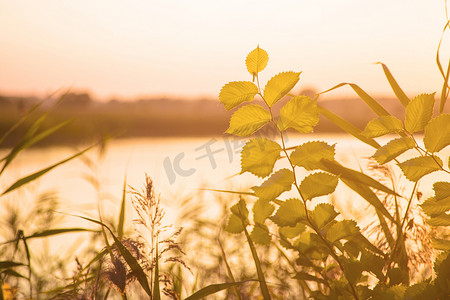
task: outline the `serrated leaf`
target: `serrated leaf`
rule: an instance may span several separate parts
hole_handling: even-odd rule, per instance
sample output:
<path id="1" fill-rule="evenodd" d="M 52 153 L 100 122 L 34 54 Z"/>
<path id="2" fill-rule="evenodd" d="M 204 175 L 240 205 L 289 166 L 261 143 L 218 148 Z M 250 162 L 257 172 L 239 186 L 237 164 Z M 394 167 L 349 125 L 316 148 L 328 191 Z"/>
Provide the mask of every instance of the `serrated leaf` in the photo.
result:
<path id="1" fill-rule="evenodd" d="M 366 185 L 389 194 L 400 196 L 389 188 L 380 183 L 376 180 L 368 176 L 363 173 L 347 168 L 338 163 L 339 162 L 323 159 L 321 161 L 324 166 L 324 170 L 338 176 L 342 179 L 346 179 Z"/>
<path id="2" fill-rule="evenodd" d="M 314 127 L 318 124 L 319 120 L 319 114 L 318 109 L 316 103 L 312 98 L 305 96 L 296 96 L 283 106 L 280 111 L 280 115 L 277 124 L 278 128 L 282 131 L 286 130 L 288 128 L 292 128 L 296 130 L 301 133 L 307 133 L 312 132 Z"/>
<path id="3" fill-rule="evenodd" d="M 385 261 L 383 257 L 374 254 L 368 251 L 362 251 L 360 260 L 362 264 L 363 268 L 363 269 L 376 275 L 379 280 L 381 280 L 385 277 L 382 271 L 386 262 Z"/>
<path id="4" fill-rule="evenodd" d="M 300 185 L 300 189 L 305 200 L 310 200 L 316 197 L 322 196 L 330 194 L 334 192 L 338 183 L 338 177 L 330 174 L 320 172 L 319 173 L 315 173 L 309 175 L 303 179 Z"/>
<path id="5" fill-rule="evenodd" d="M 433 153 L 438 152 L 450 144 L 450 114 L 444 114 L 432 119 L 425 128 L 424 136 L 423 140 L 425 147 L 428 151 Z"/>
<path id="6" fill-rule="evenodd" d="M 389 283 L 393 285 L 392 286 L 383 288 L 375 289 L 375 291 L 372 296 L 371 300 L 402 300 L 404 299 L 404 295 L 406 288 L 406 286 L 394 283 L 391 279 Z M 400 280 L 400 278 L 397 279 Z M 421 299 L 424 300 L 426 299 Z"/>
<path id="7" fill-rule="evenodd" d="M 237 216 L 233 214 L 231 214 L 227 224 L 225 228 L 226 231 L 230 233 L 234 233 L 236 234 L 240 233 L 244 231 L 244 226 L 243 228 L 242 220 Z"/>
<path id="8" fill-rule="evenodd" d="M 450 250 L 450 240 L 448 240 L 432 238 L 432 246 L 437 250 L 446 250 L 444 251 Z"/>
<path id="9" fill-rule="evenodd" d="M 258 199 L 253 206 L 253 218 L 255 223 L 257 223 L 264 224 L 265 220 L 271 216 L 275 209 L 275 207 L 269 202 L 264 200 Z"/>
<path id="10" fill-rule="evenodd" d="M 406 108 L 405 121 L 405 127 L 407 131 L 411 133 L 417 132 L 423 130 L 430 120 L 432 116 L 434 104 L 434 93 L 432 94 L 423 94 L 416 97 L 410 101 Z"/>
<path id="11" fill-rule="evenodd" d="M 444 213 L 439 215 L 438 215 L 429 219 L 426 221 L 429 225 L 434 226 L 450 226 L 450 215 Z"/>
<path id="12" fill-rule="evenodd" d="M 335 152 L 335 145 L 330 145 L 325 142 L 319 141 L 311 141 L 298 146 L 291 154 L 290 157 L 291 160 L 294 165 L 303 167 L 307 170 L 312 170 L 319 169 L 323 167 L 321 160 L 322 159 L 334 160 Z"/>
<path id="13" fill-rule="evenodd" d="M 354 284 L 360 281 L 362 275 L 362 271 L 364 270 L 361 262 L 357 260 L 347 260 L 343 266 L 344 268 L 344 274 L 348 281 Z"/>
<path id="14" fill-rule="evenodd" d="M 300 221 L 306 218 L 305 210 L 303 202 L 301 200 L 294 198 L 290 198 L 282 203 L 274 216 L 269 218 L 279 226 L 289 226 L 293 227 Z"/>
<path id="15" fill-rule="evenodd" d="M 245 63 L 248 71 L 251 75 L 255 76 L 260 72 L 265 69 L 267 65 L 269 57 L 266 51 L 258 47 L 253 50 L 247 55 Z"/>
<path id="16" fill-rule="evenodd" d="M 278 227 L 279 233 L 282 236 L 286 238 L 294 238 L 301 234 L 306 228 L 306 226 L 305 225 L 301 223 L 297 223 L 294 227 L 288 226 L 280 226 Z"/>
<path id="17" fill-rule="evenodd" d="M 271 107 L 279 100 L 288 93 L 289 93 L 299 80 L 300 72 L 296 72 L 290 71 L 288 72 L 283 72 L 276 75 L 271 78 L 267 83 L 264 89 L 264 99 L 268 106 Z"/>
<path id="18" fill-rule="evenodd" d="M 275 163 L 280 156 L 281 146 L 277 142 L 270 140 L 266 138 L 257 138 L 250 140 L 246 143 L 241 152 L 241 173 L 248 172 L 260 177 L 265 177 L 271 174 L 273 170 Z"/>
<path id="19" fill-rule="evenodd" d="M 432 197 L 426 200 L 421 204 L 420 205 L 425 213 L 429 216 L 434 216 L 447 212 L 450 208 L 450 196 L 445 198 L 438 200 L 434 197 Z"/>
<path id="20" fill-rule="evenodd" d="M 246 206 L 246 205 L 245 201 L 241 198 L 237 203 L 230 208 L 230 209 L 232 213 L 233 214 L 241 218 L 247 219 L 248 218 L 248 214 L 249 212 Z"/>
<path id="21" fill-rule="evenodd" d="M 403 153 L 408 150 L 414 147 L 415 143 L 413 139 L 409 137 L 400 137 L 402 138 L 397 138 L 390 141 L 385 145 L 379 148 L 372 157 L 380 164 L 384 164 L 396 158 Z"/>
<path id="22" fill-rule="evenodd" d="M 247 81 L 241 81 L 237 82 L 230 82 L 223 86 L 219 94 L 219 99 L 224 105 L 227 111 L 239 105 L 244 102 L 253 100 L 255 95 L 258 93 L 258 88 L 254 83 Z"/>
<path id="23" fill-rule="evenodd" d="M 317 229 L 321 229 L 335 219 L 338 214 L 334 209 L 334 206 L 330 204 L 324 203 L 319 203 L 310 214 L 310 218 L 312 222 L 316 227 Z"/>
<path id="24" fill-rule="evenodd" d="M 266 245 L 270 244 L 271 238 L 268 227 L 265 225 L 260 224 L 256 224 L 253 228 L 253 229 L 250 235 L 253 241 L 254 242 L 261 245 Z"/>
<path id="25" fill-rule="evenodd" d="M 332 243 L 333 243 L 341 239 L 347 238 L 353 235 L 355 235 L 359 233 L 359 229 L 357 226 L 356 222 L 352 220 L 345 220 L 334 223 L 327 231 L 326 236 L 326 238 Z"/>
<path id="26" fill-rule="evenodd" d="M 435 196 L 436 200 L 440 200 L 445 198 L 450 197 L 450 182 L 445 182 L 441 181 L 439 182 L 435 182 L 433 185 L 433 189 L 435 192 Z"/>
<path id="27" fill-rule="evenodd" d="M 252 134 L 258 130 L 266 124 L 271 120 L 271 116 L 269 112 L 262 107 L 258 105 L 250 104 L 240 108 L 234 113 L 230 119 L 229 127 L 226 132 L 232 134 L 239 136 L 247 136 Z"/>
<path id="28" fill-rule="evenodd" d="M 424 156 L 422 157 L 418 157 L 410 159 L 402 163 L 399 163 L 399 167 L 400 167 L 403 173 L 408 180 L 415 182 L 424 176 L 430 173 L 440 170 L 440 167 L 442 167 L 442 162 L 440 158 L 436 156 L 430 157 L 432 156 Z"/>
<path id="29" fill-rule="evenodd" d="M 274 199 L 280 195 L 284 192 L 290 190 L 294 181 L 294 176 L 293 172 L 287 169 L 281 169 L 273 174 L 264 182 L 259 186 L 251 187 L 254 191 L 256 196 L 262 200 L 266 200 L 270 201 Z"/>
<path id="30" fill-rule="evenodd" d="M 300 280 L 307 281 L 314 281 L 320 283 L 325 284 L 325 281 L 322 279 L 314 276 L 307 273 L 301 272 L 297 272 L 295 276 L 293 278 Z"/>
<path id="31" fill-rule="evenodd" d="M 364 135 L 370 138 L 379 137 L 390 133 L 399 132 L 403 130 L 403 123 L 397 118 L 393 116 L 382 116 L 377 118 L 370 121 L 366 126 L 363 132 Z"/>

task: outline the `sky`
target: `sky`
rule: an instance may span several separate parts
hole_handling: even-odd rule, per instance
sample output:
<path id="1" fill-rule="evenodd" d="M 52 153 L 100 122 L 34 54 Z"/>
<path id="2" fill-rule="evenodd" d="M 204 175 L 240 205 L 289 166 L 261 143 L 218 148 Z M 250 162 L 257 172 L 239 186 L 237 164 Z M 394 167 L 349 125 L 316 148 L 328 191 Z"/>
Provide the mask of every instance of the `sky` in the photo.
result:
<path id="1" fill-rule="evenodd" d="M 215 0 L 167 0 L 163 1 L 141 0 L 83 0 L 71 1 L 63 0 L 17 1 L 0 0 L 0 94 L 44 96 L 64 87 L 77 91 L 87 91 L 99 99 L 117 98 L 124 99 L 153 95 L 182 96 L 187 98 L 206 97 L 217 97 L 221 87 L 229 81 L 251 80 L 244 63 L 246 55 L 258 45 L 269 53 L 269 65 L 260 75 L 261 85 L 280 71 L 302 71 L 297 90 L 309 87 L 324 91 L 342 82 L 354 82 L 372 95 L 392 95 L 391 91 L 380 66 L 373 63 L 380 61 L 387 65 L 405 91 L 412 96 L 421 93 L 439 92 L 442 81 L 435 62 L 436 50 L 446 20 L 443 0 L 379 0 L 375 1 L 355 0 L 283 0 L 275 1 Z M 448 59 L 450 35 L 443 42 L 442 57 Z M 334 91 L 330 95 L 352 95 L 351 89 L 347 87 Z"/>

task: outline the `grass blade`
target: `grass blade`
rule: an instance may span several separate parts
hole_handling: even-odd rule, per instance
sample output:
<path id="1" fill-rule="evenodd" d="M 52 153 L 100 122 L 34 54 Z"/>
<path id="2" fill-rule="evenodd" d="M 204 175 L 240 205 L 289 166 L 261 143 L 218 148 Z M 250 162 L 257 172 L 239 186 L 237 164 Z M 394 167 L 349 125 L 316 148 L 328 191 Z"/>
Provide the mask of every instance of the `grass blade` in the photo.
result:
<path id="1" fill-rule="evenodd" d="M 154 276 L 155 276 L 154 280 L 153 291 L 153 299 L 156 300 L 160 300 L 161 298 L 159 283 L 159 258 L 158 247 L 158 243 L 156 243 L 155 248 L 155 260 L 156 258 L 155 265 L 155 272 Z"/>
<path id="2" fill-rule="evenodd" d="M 373 138 L 369 138 L 364 135 L 363 135 L 361 130 L 350 123 L 323 107 L 319 105 L 318 104 L 318 109 L 320 113 L 340 128 L 346 132 L 352 135 L 361 141 L 377 149 L 381 147 Z"/>
<path id="3" fill-rule="evenodd" d="M 98 232 L 95 230 L 84 228 L 60 228 L 58 229 L 50 229 L 38 232 L 35 233 L 29 236 L 26 236 L 25 239 L 30 239 L 35 238 L 46 237 L 61 234 L 75 232 Z M 11 240 L 1 243 L 0 245 L 9 244 L 7 243 L 17 242 L 18 238 Z"/>
<path id="4" fill-rule="evenodd" d="M 121 239 L 122 239 L 124 230 L 125 216 L 126 198 L 126 189 L 127 179 L 125 175 L 122 195 L 121 207 L 119 215 L 118 226 L 118 238 Z"/>
<path id="5" fill-rule="evenodd" d="M 102 222 L 86 217 L 68 214 L 68 215 L 84 219 L 102 226 L 109 231 L 115 242 L 117 246 L 120 253 L 123 257 L 134 273 L 135 273 L 138 280 L 145 292 L 151 297 L 152 297 L 149 284 L 145 273 L 139 263 L 136 259 L 129 251 L 120 241 L 113 232 L 107 225 Z"/>
<path id="6" fill-rule="evenodd" d="M 450 23 L 450 21 L 448 21 L 445 25 L 437 48 L 436 58 L 436 62 L 439 70 L 444 80 L 440 97 L 440 103 L 439 112 L 442 113 L 448 96 L 449 88 L 448 84 L 450 75 L 450 59 L 447 67 L 447 71 L 445 74 L 441 64 L 439 55 L 442 42 L 445 32 Z"/>
<path id="7" fill-rule="evenodd" d="M 6 131 L 0 139 L 0 146 L 6 138 L 17 128 L 26 120 L 27 120 L 30 115 L 34 111 L 41 105 L 42 105 L 42 102 L 38 103 L 34 106 L 28 111 L 15 123 Z"/>
<path id="8" fill-rule="evenodd" d="M 225 264 L 229 278 L 230 278 L 231 282 L 236 282 L 231 269 L 228 262 L 224 249 L 222 243 L 218 240 L 223 260 Z M 238 289 L 236 285 L 233 289 L 238 300 L 240 300 L 242 299 Z"/>
<path id="9" fill-rule="evenodd" d="M 243 221 L 244 232 L 246 236 L 255 264 L 259 281 L 260 285 L 261 292 L 264 300 L 270 300 L 271 298 L 267 285 L 265 278 L 257 252 L 253 242 L 249 234 Z"/>
<path id="10" fill-rule="evenodd" d="M 0 269 L 7 269 L 13 267 L 20 266 L 24 266 L 24 264 L 22 263 L 11 261 L 0 261 Z"/>
<path id="11" fill-rule="evenodd" d="M 319 95 L 333 90 L 343 86 L 345 85 L 349 85 L 358 95 L 372 110 L 374 112 L 379 116 L 386 116 L 391 115 L 386 111 L 383 106 L 382 106 L 361 88 L 357 85 L 352 83 L 341 83 L 325 91 L 320 93 Z"/>
<path id="12" fill-rule="evenodd" d="M 208 286 L 201 289 L 185 299 L 186 300 L 195 300 L 202 299 L 207 296 L 211 295 L 218 292 L 231 287 L 235 287 L 243 284 L 250 281 L 256 281 L 258 280 L 256 280 L 252 279 L 238 282 L 225 283 L 217 284 L 212 284 Z"/>
<path id="13" fill-rule="evenodd" d="M 56 167 L 65 163 L 83 154 L 94 147 L 96 146 L 94 145 L 93 145 L 73 155 L 68 158 L 61 161 L 51 166 L 34 173 L 18 180 L 5 191 L 2 195 L 4 195 L 34 180 L 35 180 Z"/>
<path id="14" fill-rule="evenodd" d="M 398 84 L 386 65 L 380 62 L 377 62 L 378 65 L 379 63 L 382 67 L 386 77 L 389 83 L 395 94 L 400 101 L 404 107 L 406 107 L 410 101 L 410 100 L 403 91 Z"/>
<path id="15" fill-rule="evenodd" d="M 47 137 L 55 132 L 72 121 L 73 120 L 68 120 L 66 121 L 58 124 L 38 134 L 34 134 L 30 137 L 25 139 L 24 141 L 20 143 L 15 147 L 14 147 L 10 153 L 6 158 L 5 164 L 0 172 L 1 175 L 5 169 L 12 161 L 18 154 L 19 152 L 24 150 L 28 148 L 39 141 Z"/>

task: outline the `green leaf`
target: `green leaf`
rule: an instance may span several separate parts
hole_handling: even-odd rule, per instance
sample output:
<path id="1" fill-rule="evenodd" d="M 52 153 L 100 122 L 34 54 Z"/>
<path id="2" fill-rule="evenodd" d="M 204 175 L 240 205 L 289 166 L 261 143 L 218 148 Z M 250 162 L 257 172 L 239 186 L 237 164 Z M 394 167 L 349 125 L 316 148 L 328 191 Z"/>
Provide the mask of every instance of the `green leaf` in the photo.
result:
<path id="1" fill-rule="evenodd" d="M 324 203 L 319 203 L 314 209 L 311 213 L 310 217 L 312 222 L 316 227 L 317 229 L 321 229 L 334 220 L 338 214 L 334 209 L 334 206 L 330 204 Z"/>
<path id="2" fill-rule="evenodd" d="M 379 280 L 383 280 L 384 276 L 383 271 L 382 271 L 386 263 L 386 262 L 383 257 L 374 254 L 368 251 L 362 251 L 360 260 L 363 266 L 363 269 L 376 275 Z"/>
<path id="3" fill-rule="evenodd" d="M 4 195 L 32 181 L 37 179 L 46 173 L 59 166 L 83 154 L 94 147 L 95 146 L 90 146 L 84 150 L 77 153 L 68 158 L 61 161 L 51 166 L 25 177 L 20 179 L 17 181 L 6 190 L 2 195 Z"/>
<path id="4" fill-rule="evenodd" d="M 426 221 L 429 225 L 434 226 L 450 226 L 450 215 L 444 213 L 433 217 Z"/>
<path id="5" fill-rule="evenodd" d="M 286 238 L 294 238 L 301 234 L 301 233 L 305 231 L 306 227 L 305 225 L 301 223 L 297 223 L 294 227 L 288 226 L 280 226 L 278 227 L 279 233 L 282 236 Z"/>
<path id="6" fill-rule="evenodd" d="M 199 300 L 218 292 L 229 288 L 238 286 L 251 281 L 259 281 L 257 280 L 253 280 L 252 279 L 243 281 L 238 282 L 234 282 L 217 284 L 212 284 L 205 287 L 199 290 L 185 299 L 186 300 Z"/>
<path id="7" fill-rule="evenodd" d="M 273 174 L 264 182 L 259 186 L 255 186 L 251 188 L 254 190 L 256 196 L 263 200 L 267 200 L 269 201 L 274 199 L 280 195 L 284 192 L 290 190 L 294 181 L 294 176 L 293 172 L 287 169 L 281 169 Z"/>
<path id="8" fill-rule="evenodd" d="M 307 170 L 314 170 L 319 169 L 323 167 L 321 160 L 322 159 L 334 160 L 335 152 L 335 145 L 329 145 L 325 142 L 319 141 L 311 141 L 298 146 L 291 154 L 290 158 L 293 164 L 297 166 L 301 166 Z"/>
<path id="9" fill-rule="evenodd" d="M 432 94 L 423 94 L 416 97 L 408 104 L 406 108 L 405 123 L 405 127 L 407 131 L 411 133 L 417 132 L 423 130 L 430 120 L 432 116 L 434 104 L 434 93 Z"/>
<path id="10" fill-rule="evenodd" d="M 266 85 L 264 91 L 264 99 L 267 105 L 271 107 L 279 100 L 288 93 L 289 93 L 299 80 L 300 72 L 294 72 L 290 71 L 288 72 L 283 72 L 276 75 L 269 80 Z"/>
<path id="11" fill-rule="evenodd" d="M 361 262 L 357 260 L 346 260 L 344 265 L 343 263 L 345 277 L 350 283 L 354 284 L 358 283 L 361 279 L 362 275 L 362 273 L 364 269 Z"/>
<path id="12" fill-rule="evenodd" d="M 253 206 L 253 218 L 255 223 L 264 224 L 265 220 L 271 216 L 275 209 L 275 207 L 269 202 L 264 200 L 258 199 Z"/>
<path id="13" fill-rule="evenodd" d="M 402 163 L 398 164 L 406 178 L 411 181 L 415 182 L 424 176 L 428 174 L 439 170 L 442 166 L 442 162 L 440 158 L 436 156 L 424 156 L 422 157 L 418 157 L 410 159 Z"/>
<path id="14" fill-rule="evenodd" d="M 237 234 L 243 232 L 244 228 L 242 222 L 242 220 L 237 216 L 233 214 L 231 214 L 228 222 L 225 228 L 226 231 L 230 233 L 234 233 Z"/>
<path id="15" fill-rule="evenodd" d="M 364 135 L 371 138 L 382 136 L 390 133 L 399 132 L 403 130 L 403 123 L 397 118 L 393 116 L 382 116 L 377 118 L 370 121 L 366 126 L 363 132 Z"/>
<path id="16" fill-rule="evenodd" d="M 283 106 L 280 111 L 280 115 L 277 124 L 278 128 L 282 131 L 286 130 L 288 128 L 292 128 L 296 130 L 301 133 L 307 133 L 312 132 L 314 127 L 318 124 L 319 120 L 319 114 L 316 103 L 314 100 L 309 97 L 305 96 L 296 96 Z"/>
<path id="17" fill-rule="evenodd" d="M 352 135 L 356 138 L 365 143 L 377 149 L 381 146 L 372 138 L 369 138 L 363 134 L 361 130 L 352 124 L 323 107 L 319 105 L 318 104 L 318 108 L 319 112 L 333 123 L 346 132 Z"/>
<path id="18" fill-rule="evenodd" d="M 293 278 L 300 280 L 307 281 L 314 281 L 320 283 L 325 284 L 325 281 L 322 279 L 309 274 L 304 272 L 297 272 L 295 276 Z"/>
<path id="19" fill-rule="evenodd" d="M 432 238 L 432 246 L 437 250 L 443 250 L 447 251 L 450 250 L 450 240 L 448 240 Z"/>
<path id="20" fill-rule="evenodd" d="M 252 239 L 256 244 L 265 245 L 269 245 L 271 240 L 271 236 L 270 236 L 268 227 L 265 225 L 260 224 L 256 224 L 253 228 L 253 229 L 250 235 Z"/>
<path id="21" fill-rule="evenodd" d="M 258 93 L 258 88 L 254 83 L 247 81 L 240 81 L 238 82 L 230 82 L 223 86 L 219 94 L 219 99 L 224 105 L 226 110 L 230 110 L 244 102 L 253 100 L 255 95 Z"/>
<path id="22" fill-rule="evenodd" d="M 391 280 L 390 283 L 393 286 L 376 289 L 375 288 L 372 298 L 369 299 L 373 300 L 404 300 L 404 295 L 406 288 L 406 286 L 395 283 Z M 400 280 L 400 278 L 396 278 L 394 279 Z M 396 269 L 392 269 L 390 271 L 394 270 Z M 421 299 L 424 300 L 426 299 Z"/>
<path id="23" fill-rule="evenodd" d="M 282 203 L 274 216 L 270 218 L 271 220 L 279 226 L 289 226 L 293 227 L 300 221 L 305 219 L 306 217 L 304 205 L 302 201 L 298 199 L 294 198 L 290 198 Z"/>
<path id="24" fill-rule="evenodd" d="M 425 128 L 424 136 L 423 140 L 425 147 L 428 151 L 433 153 L 438 152 L 450 144 L 450 114 L 444 114 L 432 119 Z"/>
<path id="25" fill-rule="evenodd" d="M 245 172 L 249 172 L 259 177 L 265 177 L 271 174 L 273 170 L 275 163 L 280 156 L 280 152 L 282 149 L 278 143 L 274 141 L 270 140 L 266 138 L 254 138 L 256 139 L 249 140 L 243 148 L 241 152 L 241 174 Z"/>
<path id="26" fill-rule="evenodd" d="M 245 63 L 248 71 L 251 75 L 255 76 L 260 72 L 265 69 L 267 65 L 269 57 L 266 51 L 258 47 L 253 50 L 247 55 Z"/>
<path id="27" fill-rule="evenodd" d="M 450 208 L 450 196 L 445 198 L 438 200 L 434 197 L 432 197 L 426 200 L 421 204 L 420 205 L 425 213 L 429 216 L 434 216 L 447 212 Z"/>
<path id="28" fill-rule="evenodd" d="M 381 64 L 386 77 L 389 83 L 395 94 L 400 101 L 403 105 L 405 107 L 407 106 L 410 101 L 409 99 L 400 87 L 385 64 L 379 62 L 378 64 Z"/>
<path id="29" fill-rule="evenodd" d="M 396 158 L 403 153 L 408 150 L 414 147 L 415 143 L 413 139 L 409 137 L 400 137 L 402 138 L 397 138 L 390 141 L 385 145 L 379 148 L 372 157 L 380 164 L 384 164 Z"/>
<path id="30" fill-rule="evenodd" d="M 333 243 L 341 239 L 344 239 L 357 234 L 359 233 L 359 229 L 357 226 L 356 222 L 352 220 L 344 220 L 335 223 L 327 230 L 326 237 L 331 243 Z"/>
<path id="31" fill-rule="evenodd" d="M 330 174 L 320 172 L 319 173 L 315 173 L 309 175 L 303 179 L 300 185 L 300 189 L 302 193 L 303 198 L 306 200 L 310 200 L 316 197 L 322 196 L 330 194 L 334 192 L 338 183 L 338 177 Z"/>
<path id="32" fill-rule="evenodd" d="M 450 182 L 445 182 L 441 181 L 439 182 L 435 182 L 433 185 L 433 189 L 435 192 L 435 196 L 436 200 L 440 200 L 445 198 L 450 197 Z"/>
<path id="33" fill-rule="evenodd" d="M 323 159 L 321 161 L 324 166 L 324 170 L 338 176 L 342 179 L 346 179 L 366 185 L 389 194 L 399 196 L 398 194 L 389 188 L 380 183 L 376 180 L 368 176 L 363 173 L 347 168 L 338 163 L 339 162 Z"/>
<path id="34" fill-rule="evenodd" d="M 237 110 L 231 117 L 229 127 L 226 132 L 232 134 L 239 136 L 247 136 L 252 134 L 258 130 L 266 124 L 271 120 L 271 116 L 269 112 L 262 107 L 258 105 L 251 104 L 242 107 Z"/>
<path id="35" fill-rule="evenodd" d="M 230 209 L 232 213 L 240 218 L 243 218 L 245 221 L 248 217 L 248 214 L 249 212 L 246 206 L 244 199 L 240 198 L 240 200 L 234 205 L 230 208 Z"/>

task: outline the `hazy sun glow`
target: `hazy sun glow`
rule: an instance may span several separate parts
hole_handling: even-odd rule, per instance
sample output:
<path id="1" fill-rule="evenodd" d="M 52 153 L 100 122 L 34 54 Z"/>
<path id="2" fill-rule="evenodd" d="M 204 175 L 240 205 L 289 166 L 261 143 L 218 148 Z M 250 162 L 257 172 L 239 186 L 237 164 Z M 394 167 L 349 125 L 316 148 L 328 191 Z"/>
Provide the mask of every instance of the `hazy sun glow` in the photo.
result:
<path id="1" fill-rule="evenodd" d="M 263 81 L 271 74 L 286 70 L 302 71 L 300 86 L 313 86 L 320 91 L 345 81 L 357 83 L 370 93 L 389 93 L 390 89 L 380 68 L 371 63 L 381 61 L 388 65 L 405 91 L 411 94 L 440 91 L 441 79 L 435 64 L 435 52 L 445 22 L 444 1 L 387 1 L 334 0 L 318 1 L 305 0 L 297 1 L 208 1 L 204 0 L 170 1 L 86 1 L 41 0 L 37 1 L 1 1 L 0 9 L 0 93 L 45 94 L 63 87 L 86 90 L 101 98 L 113 96 L 129 98 L 141 95 L 157 94 L 195 96 L 217 96 L 219 89 L 231 78 L 246 80 L 250 78 L 243 64 L 246 54 L 259 44 L 270 54 L 269 66 L 261 75 Z M 336 93 L 351 93 L 344 89 Z"/>

